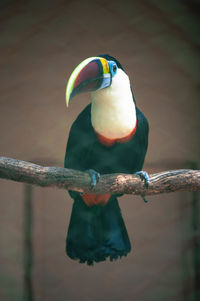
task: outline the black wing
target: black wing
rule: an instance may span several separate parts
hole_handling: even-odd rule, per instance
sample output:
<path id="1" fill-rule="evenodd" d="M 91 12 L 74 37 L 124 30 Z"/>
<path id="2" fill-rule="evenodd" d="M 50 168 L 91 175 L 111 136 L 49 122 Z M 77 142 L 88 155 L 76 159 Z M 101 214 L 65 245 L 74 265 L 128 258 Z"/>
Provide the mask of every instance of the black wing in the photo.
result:
<path id="1" fill-rule="evenodd" d="M 79 115 L 72 125 L 70 131 L 68 140 L 66 150 L 64 165 L 66 168 L 70 168 L 80 170 L 84 170 L 88 169 L 87 163 L 88 159 L 87 160 L 90 150 L 90 149 L 94 143 L 96 138 L 94 133 L 93 132 L 91 124 L 91 104 L 89 104 Z"/>

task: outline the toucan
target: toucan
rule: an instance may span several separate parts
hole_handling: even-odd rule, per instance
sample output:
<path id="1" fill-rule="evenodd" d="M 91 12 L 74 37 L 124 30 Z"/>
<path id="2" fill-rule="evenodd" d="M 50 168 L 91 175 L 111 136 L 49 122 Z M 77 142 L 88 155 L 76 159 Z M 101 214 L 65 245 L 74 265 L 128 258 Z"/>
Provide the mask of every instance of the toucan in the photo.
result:
<path id="1" fill-rule="evenodd" d="M 142 170 L 148 144 L 148 136 L 149 128 L 147 119 L 144 115 L 136 106 L 134 95 L 131 88 L 129 78 L 119 61 L 113 57 L 107 54 L 102 54 L 85 59 L 74 69 L 68 81 L 66 89 L 66 104 L 68 106 L 72 98 L 78 94 L 85 92 L 90 92 L 90 103 L 78 116 L 72 125 L 67 144 L 64 164 L 65 168 L 69 168 L 88 172 L 91 178 L 91 193 L 81 193 L 73 191 L 68 191 L 74 201 L 66 240 L 66 253 L 72 259 L 91 265 L 95 262 L 105 261 L 107 259 L 113 260 L 127 255 L 131 249 L 130 241 L 118 202 L 119 195 L 103 194 L 96 194 L 92 193 L 92 189 L 97 183 L 101 174 L 120 173 L 137 173 L 145 183 L 148 188 L 149 181 L 148 174 Z"/>

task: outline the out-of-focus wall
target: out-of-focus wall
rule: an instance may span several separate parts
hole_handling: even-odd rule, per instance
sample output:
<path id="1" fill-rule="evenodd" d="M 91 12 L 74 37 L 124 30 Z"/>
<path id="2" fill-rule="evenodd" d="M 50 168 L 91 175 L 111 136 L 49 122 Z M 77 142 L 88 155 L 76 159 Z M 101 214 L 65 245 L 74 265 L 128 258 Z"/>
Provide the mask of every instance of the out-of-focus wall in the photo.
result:
<path id="1" fill-rule="evenodd" d="M 138 107 L 144 112 L 148 119 L 150 126 L 149 147 L 144 168 L 149 171 L 156 171 L 186 167 L 191 162 L 199 163 L 199 43 L 198 1 L 161 1 L 157 0 L 123 1 L 29 1 L 23 0 L 15 1 L 3 0 L 0 4 L 0 155 L 34 162 L 46 165 L 58 165 L 62 166 L 69 129 L 74 119 L 89 101 L 89 94 L 78 96 L 67 109 L 65 105 L 65 88 L 68 78 L 74 67 L 87 57 L 106 52 L 119 59 L 130 78 Z M 139 197 L 125 196 L 120 199 L 120 204 L 133 247 L 132 251 L 127 257 L 113 263 L 100 263 L 91 268 L 70 260 L 65 254 L 65 238 L 70 216 L 72 201 L 65 191 L 34 187 L 32 191 L 33 213 L 33 293 L 36 300 L 133 300 L 188 300 L 194 294 L 193 283 L 194 268 L 193 261 L 191 214 L 192 193 L 178 193 L 149 197 L 149 203 L 144 204 Z M 8 181 L 0 180 L 0 300 L 21 300 L 23 294 L 24 244 L 24 185 Z"/>

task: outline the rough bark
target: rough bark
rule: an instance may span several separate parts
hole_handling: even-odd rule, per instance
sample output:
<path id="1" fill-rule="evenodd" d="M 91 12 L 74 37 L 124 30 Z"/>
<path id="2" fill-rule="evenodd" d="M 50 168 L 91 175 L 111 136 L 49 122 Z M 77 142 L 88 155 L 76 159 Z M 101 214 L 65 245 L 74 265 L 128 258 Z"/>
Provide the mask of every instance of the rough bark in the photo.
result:
<path id="1" fill-rule="evenodd" d="M 43 187 L 55 187 L 82 192 L 126 194 L 147 195 L 152 195 L 177 191 L 200 191 L 200 170 L 195 170 L 183 169 L 167 171 L 149 175 L 150 181 L 148 189 L 145 186 L 145 184 L 138 175 L 130 174 L 111 174 L 101 175 L 99 182 L 92 191 L 90 184 L 91 180 L 89 174 L 81 171 L 57 167 L 45 167 L 24 161 L 12 159 L 10 158 L 0 157 L 0 178 L 36 185 Z"/>

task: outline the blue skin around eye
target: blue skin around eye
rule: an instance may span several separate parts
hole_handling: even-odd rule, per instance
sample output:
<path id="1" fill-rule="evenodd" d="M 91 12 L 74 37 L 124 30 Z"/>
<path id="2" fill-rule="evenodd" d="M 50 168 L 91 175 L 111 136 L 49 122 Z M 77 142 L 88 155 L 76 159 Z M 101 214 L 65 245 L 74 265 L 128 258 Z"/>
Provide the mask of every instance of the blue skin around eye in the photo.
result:
<path id="1" fill-rule="evenodd" d="M 115 75 L 117 72 L 117 66 L 115 62 L 113 61 L 109 61 L 109 68 L 112 75 L 112 76 L 116 76 Z M 116 71 L 113 71 L 113 67 L 116 66 Z"/>

